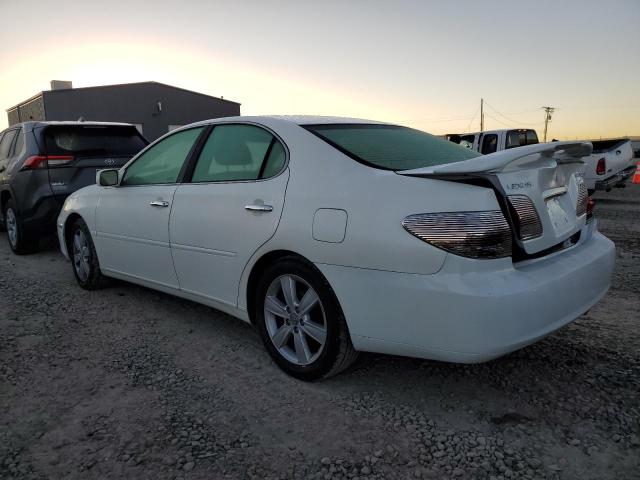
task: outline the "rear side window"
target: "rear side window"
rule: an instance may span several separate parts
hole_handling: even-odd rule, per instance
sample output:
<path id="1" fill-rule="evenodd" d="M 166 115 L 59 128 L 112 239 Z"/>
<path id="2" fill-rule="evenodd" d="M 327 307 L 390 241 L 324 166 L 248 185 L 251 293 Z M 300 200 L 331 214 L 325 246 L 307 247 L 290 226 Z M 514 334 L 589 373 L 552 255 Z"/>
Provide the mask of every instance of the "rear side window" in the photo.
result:
<path id="1" fill-rule="evenodd" d="M 108 126 L 56 125 L 46 127 L 44 134 L 46 148 L 48 155 L 99 156 L 103 155 L 116 156 L 133 156 L 145 147 L 148 143 L 138 132 L 134 126 Z"/>
<path id="2" fill-rule="evenodd" d="M 199 127 L 178 132 L 167 137 L 152 146 L 140 156 L 127 168 L 123 180 L 124 185 L 168 184 L 176 182 L 181 169 L 188 155 L 204 127 Z"/>
<path id="3" fill-rule="evenodd" d="M 283 146 L 267 131 L 261 128 L 250 125 L 233 125 L 217 125 L 212 131 L 203 148 L 196 164 L 192 178 L 192 182 L 208 182 L 254 180 L 275 175 L 283 168 L 285 157 Z"/>
<path id="4" fill-rule="evenodd" d="M 19 130 L 12 130 L 6 131 L 4 135 L 0 141 L 0 160 L 4 160 L 8 158 L 9 154 L 14 138 L 18 131 Z"/>
<path id="5" fill-rule="evenodd" d="M 10 157 L 12 157 L 21 153 L 23 149 L 24 145 L 24 136 L 20 129 L 17 132 L 16 138 L 10 153 Z"/>
<path id="6" fill-rule="evenodd" d="M 421 131 L 399 126 L 371 124 L 322 124 L 305 126 L 306 129 L 355 160 L 376 168 L 392 170 L 406 170 L 452 163 L 477 157 L 480 153 Z"/>

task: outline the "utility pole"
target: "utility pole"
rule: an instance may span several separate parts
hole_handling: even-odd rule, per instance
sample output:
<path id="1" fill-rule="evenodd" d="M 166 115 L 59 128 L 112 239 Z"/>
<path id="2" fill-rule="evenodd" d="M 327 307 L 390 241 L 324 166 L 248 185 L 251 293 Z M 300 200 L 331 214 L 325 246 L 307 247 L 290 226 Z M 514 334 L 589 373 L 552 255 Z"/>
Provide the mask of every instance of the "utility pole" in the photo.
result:
<path id="1" fill-rule="evenodd" d="M 545 112 L 545 120 L 544 133 L 544 137 L 543 142 L 546 142 L 547 140 L 548 123 L 551 121 L 552 115 L 555 111 L 555 107 L 543 106 L 545 107 L 541 107 Z"/>
<path id="2" fill-rule="evenodd" d="M 480 114 L 480 132 L 483 132 L 484 128 L 484 121 L 483 104 L 483 100 L 481 97 Z"/>

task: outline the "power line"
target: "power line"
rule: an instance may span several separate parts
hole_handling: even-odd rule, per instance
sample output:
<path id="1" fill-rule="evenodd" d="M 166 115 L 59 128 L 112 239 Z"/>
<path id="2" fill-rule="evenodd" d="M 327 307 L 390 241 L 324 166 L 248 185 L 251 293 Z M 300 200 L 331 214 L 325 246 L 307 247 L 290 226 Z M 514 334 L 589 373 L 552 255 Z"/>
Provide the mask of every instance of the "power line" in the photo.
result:
<path id="1" fill-rule="evenodd" d="M 509 127 L 507 128 L 512 128 L 515 126 L 512 124 L 508 124 L 493 116 L 487 113 L 485 113 L 485 115 L 497 122 L 504 126 Z"/>
<path id="2" fill-rule="evenodd" d="M 484 103 L 488 106 L 496 113 L 505 119 L 512 123 L 516 124 L 520 124 L 521 122 L 508 117 L 499 111 L 485 100 Z M 538 110 L 527 110 L 529 111 L 525 111 L 518 113 L 512 113 L 510 114 L 516 115 L 533 112 Z"/>
<path id="3" fill-rule="evenodd" d="M 480 105 L 476 110 L 467 127 L 464 131 L 464 133 L 468 132 L 470 129 L 473 122 L 473 121 L 478 113 L 479 109 L 480 111 Z"/>

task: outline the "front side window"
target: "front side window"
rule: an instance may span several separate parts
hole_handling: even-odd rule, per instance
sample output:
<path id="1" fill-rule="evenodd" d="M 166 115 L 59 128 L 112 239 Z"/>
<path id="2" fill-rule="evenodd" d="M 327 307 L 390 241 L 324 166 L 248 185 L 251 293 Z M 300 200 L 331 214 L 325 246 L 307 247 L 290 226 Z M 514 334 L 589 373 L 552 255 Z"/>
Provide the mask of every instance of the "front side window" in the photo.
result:
<path id="1" fill-rule="evenodd" d="M 373 167 L 391 170 L 406 170 L 452 163 L 477 157 L 480 153 L 421 131 L 401 126 L 374 124 L 320 124 L 304 126 L 309 131 L 355 160 Z"/>
<path id="2" fill-rule="evenodd" d="M 459 145 L 463 146 L 465 148 L 470 149 L 474 149 L 475 135 L 462 135 L 464 136 L 460 136 Z"/>
<path id="3" fill-rule="evenodd" d="M 202 149 L 193 173 L 192 182 L 209 182 L 255 180 L 262 178 L 267 178 L 276 174 L 283 168 L 285 160 L 284 146 L 264 129 L 250 125 L 245 125 L 232 124 L 228 125 L 216 125 Z"/>
<path id="4" fill-rule="evenodd" d="M 497 134 L 488 134 L 483 137 L 481 153 L 484 154 L 488 154 L 496 152 L 497 148 Z"/>
<path id="5" fill-rule="evenodd" d="M 178 132 L 164 139 L 150 148 L 139 157 L 126 170 L 123 181 L 123 185 L 142 185 L 175 183 L 182 167 L 190 151 L 204 127 L 199 127 Z"/>

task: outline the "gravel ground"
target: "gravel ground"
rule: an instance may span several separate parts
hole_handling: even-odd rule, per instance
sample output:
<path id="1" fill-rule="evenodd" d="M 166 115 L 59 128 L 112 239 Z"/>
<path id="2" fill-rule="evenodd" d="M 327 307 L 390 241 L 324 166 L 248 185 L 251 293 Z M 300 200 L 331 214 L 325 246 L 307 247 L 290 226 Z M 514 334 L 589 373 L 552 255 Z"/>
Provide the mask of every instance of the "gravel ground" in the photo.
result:
<path id="1" fill-rule="evenodd" d="M 482 479 L 525 478 L 640 479 L 640 186 L 596 195 L 601 230 L 617 243 L 617 264 L 612 289 L 596 307 L 569 326 L 537 344 L 487 364 L 466 366 L 364 353 L 354 367 L 338 377 L 319 383 L 305 384 L 285 376 L 271 362 L 252 327 L 209 308 L 126 283 L 98 292 L 84 292 L 75 283 L 70 266 L 58 252 L 53 238 L 37 254 L 20 258 L 10 253 L 4 238 L 0 238 L 0 478 L 176 478 L 199 479 L 235 478 Z"/>

